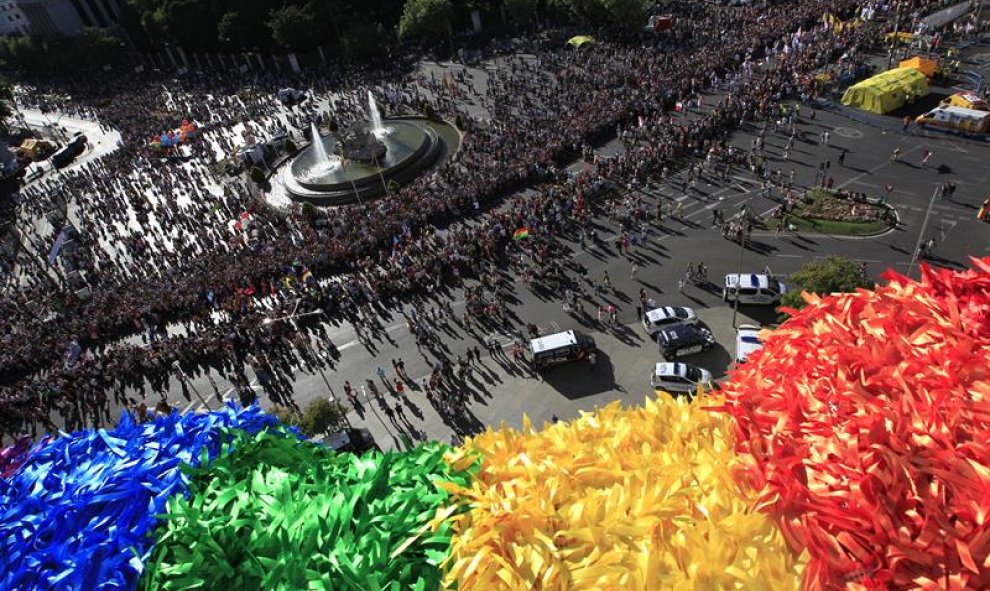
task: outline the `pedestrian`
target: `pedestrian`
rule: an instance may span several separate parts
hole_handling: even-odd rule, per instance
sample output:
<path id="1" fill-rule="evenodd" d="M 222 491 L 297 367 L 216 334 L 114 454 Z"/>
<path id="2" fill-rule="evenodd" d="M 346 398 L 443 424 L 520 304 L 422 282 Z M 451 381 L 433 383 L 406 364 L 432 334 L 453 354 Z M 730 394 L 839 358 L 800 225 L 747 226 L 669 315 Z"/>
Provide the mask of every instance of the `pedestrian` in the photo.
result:
<path id="1" fill-rule="evenodd" d="M 637 279 L 638 267 L 634 262 L 631 267 L 631 279 L 635 281 Z"/>
<path id="2" fill-rule="evenodd" d="M 683 294 L 685 289 L 686 283 L 685 279 L 682 277 L 678 282 L 678 288 L 679 292 Z"/>
<path id="3" fill-rule="evenodd" d="M 928 161 L 930 158 L 932 154 L 932 152 L 927 149 L 923 149 L 922 154 L 921 165 L 923 166 L 927 165 Z"/>

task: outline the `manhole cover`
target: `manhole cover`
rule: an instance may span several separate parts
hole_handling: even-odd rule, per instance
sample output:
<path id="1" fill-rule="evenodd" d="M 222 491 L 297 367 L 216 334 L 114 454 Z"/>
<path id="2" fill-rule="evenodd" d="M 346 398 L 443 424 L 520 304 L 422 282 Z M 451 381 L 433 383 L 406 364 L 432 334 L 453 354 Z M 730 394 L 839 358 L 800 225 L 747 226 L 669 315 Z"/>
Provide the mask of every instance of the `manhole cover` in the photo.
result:
<path id="1" fill-rule="evenodd" d="M 833 133 L 838 136 L 848 138 L 859 138 L 863 137 L 863 133 L 859 130 L 854 128 L 844 127 L 837 127 L 833 129 Z"/>

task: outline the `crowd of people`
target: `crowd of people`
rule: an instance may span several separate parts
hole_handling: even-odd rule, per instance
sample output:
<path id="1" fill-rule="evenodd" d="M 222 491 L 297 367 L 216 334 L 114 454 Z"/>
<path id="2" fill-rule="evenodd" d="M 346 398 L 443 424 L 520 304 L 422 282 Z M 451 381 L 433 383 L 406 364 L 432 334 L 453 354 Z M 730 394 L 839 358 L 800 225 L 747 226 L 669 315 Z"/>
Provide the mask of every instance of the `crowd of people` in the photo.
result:
<path id="1" fill-rule="evenodd" d="M 579 52 L 560 47 L 533 47 L 535 56 L 505 55 L 481 92 L 466 73 L 440 78 L 412 71 L 409 62 L 356 70 L 329 69 L 306 79 L 313 100 L 288 109 L 275 96 L 288 81 L 276 74 L 190 74 L 174 80 L 150 72 L 97 81 L 33 81 L 18 88 L 18 101 L 93 119 L 122 133 L 120 149 L 73 170 L 30 185 L 18 195 L 24 250 L 0 300 L 0 432 L 54 428 L 54 410 L 71 429 L 109 412 L 109 393 L 123 404 L 131 388 L 162 388 L 167 381 L 211 367 L 236 386 L 245 382 L 245 365 L 278 375 L 278 365 L 255 352 L 288 347 L 296 332 L 262 323 L 272 306 L 322 309 L 330 321 L 368 322 L 412 297 L 432 296 L 469 276 L 481 280 L 507 265 L 524 274 L 580 274 L 578 268 L 558 269 L 511 238 L 521 227 L 550 244 L 561 234 L 585 241 L 594 215 L 615 216 L 623 240 L 633 240 L 650 215 L 640 193 L 632 192 L 607 210 L 597 197 L 607 188 L 633 188 L 663 183 L 684 159 L 711 163 L 708 174 L 722 175 L 742 162 L 726 142 L 729 132 L 748 122 L 773 121 L 782 100 L 809 101 L 819 91 L 812 74 L 819 67 L 875 48 L 891 25 L 880 18 L 890 8 L 886 3 L 828 0 L 795 3 L 773 0 L 742 7 L 713 8 L 703 3 L 672 4 L 677 24 L 672 35 L 639 42 L 600 42 Z M 461 116 L 468 126 L 458 157 L 376 202 L 309 213 L 272 211 L 240 182 L 226 177 L 215 161 L 229 154 L 240 128 L 262 137 L 284 129 L 301 136 L 312 122 L 344 124 L 363 117 L 364 96 L 372 89 L 388 113 L 422 111 L 427 104 L 443 116 Z M 59 207 L 68 212 L 52 231 L 70 222 L 78 233 L 67 270 L 51 272 L 44 260 L 53 235 L 31 221 Z M 166 158 L 146 148 L 149 135 L 174 128 L 186 117 L 204 124 L 201 138 Z M 587 145 L 615 134 L 622 138 L 627 150 L 615 158 L 597 159 L 584 174 L 566 175 L 562 165 L 588 152 Z M 838 32 L 823 24 L 824 13 L 851 20 L 868 9 L 876 18 Z M 469 115 L 467 99 L 491 113 L 489 120 Z M 484 307 L 497 303 L 496 287 L 476 298 Z M 161 338 L 176 324 L 183 326 L 181 337 Z M 911 9 L 924 10 L 928 2 L 912 0 Z M 318 106 L 330 101 L 330 116 Z"/>

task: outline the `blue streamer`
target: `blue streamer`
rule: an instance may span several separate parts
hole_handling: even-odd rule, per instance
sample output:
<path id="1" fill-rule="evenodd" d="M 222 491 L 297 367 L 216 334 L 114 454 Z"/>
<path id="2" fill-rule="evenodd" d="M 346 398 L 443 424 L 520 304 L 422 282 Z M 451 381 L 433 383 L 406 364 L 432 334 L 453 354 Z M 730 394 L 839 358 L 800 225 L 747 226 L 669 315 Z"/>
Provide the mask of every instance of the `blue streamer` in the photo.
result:
<path id="1" fill-rule="evenodd" d="M 200 465 L 204 449 L 210 462 L 219 454 L 222 429 L 242 429 L 253 434 L 277 423 L 277 419 L 254 406 L 242 409 L 232 404 L 212 413 L 160 416 L 150 423 L 138 424 L 126 413 L 114 430 L 82 431 L 61 437 L 32 452 L 25 463 L 0 486 L 0 591 L 133 591 L 155 541 L 152 535 L 173 494 L 188 494 L 188 480 L 181 471 L 182 464 Z"/>

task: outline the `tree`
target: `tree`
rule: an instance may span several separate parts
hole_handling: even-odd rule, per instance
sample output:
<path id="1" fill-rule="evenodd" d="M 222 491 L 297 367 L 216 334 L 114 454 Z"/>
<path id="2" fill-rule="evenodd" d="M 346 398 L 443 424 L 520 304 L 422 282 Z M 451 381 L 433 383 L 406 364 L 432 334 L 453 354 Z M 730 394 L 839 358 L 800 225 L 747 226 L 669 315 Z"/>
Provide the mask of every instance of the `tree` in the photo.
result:
<path id="1" fill-rule="evenodd" d="M 539 6 L 539 0 L 503 0 L 502 5 L 505 15 L 510 19 L 517 22 L 525 22 L 535 20 Z"/>
<path id="2" fill-rule="evenodd" d="M 307 405 L 301 415 L 301 419 L 298 426 L 301 432 L 309 437 L 313 437 L 337 431 L 346 428 L 346 415 L 347 409 L 339 402 L 329 400 L 325 398 L 317 398 Z"/>
<path id="3" fill-rule="evenodd" d="M 451 19 L 453 15 L 453 6 L 450 0 L 407 0 L 404 6 L 403 12 L 399 22 L 399 37 L 404 38 L 419 38 L 427 40 L 436 39 L 445 33 L 450 34 L 451 30 Z"/>
<path id="4" fill-rule="evenodd" d="M 272 39 L 278 46 L 292 50 L 309 49 L 315 46 L 321 36 L 321 26 L 317 23 L 313 4 L 309 3 L 303 6 L 287 5 L 271 11 L 268 25 L 272 32 Z"/>
<path id="5" fill-rule="evenodd" d="M 343 33 L 340 41 L 344 49 L 350 57 L 360 59 L 377 57 L 385 54 L 388 45 L 385 33 L 381 25 L 375 25 L 368 23 L 351 23 Z"/>
<path id="6" fill-rule="evenodd" d="M 859 288 L 872 288 L 875 284 L 864 275 L 861 264 L 843 257 L 833 256 L 823 261 L 815 261 L 805 264 L 800 270 L 789 277 L 788 284 L 788 291 L 781 300 L 781 306 L 797 309 L 803 308 L 806 304 L 800 293 L 804 291 L 820 295 L 841 292 L 852 292 Z"/>
<path id="7" fill-rule="evenodd" d="M 552 6 L 586 25 L 595 25 L 603 22 L 620 29 L 638 29 L 645 25 L 648 11 L 648 0 L 549 0 Z"/>

